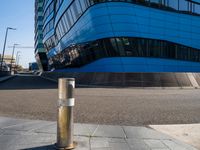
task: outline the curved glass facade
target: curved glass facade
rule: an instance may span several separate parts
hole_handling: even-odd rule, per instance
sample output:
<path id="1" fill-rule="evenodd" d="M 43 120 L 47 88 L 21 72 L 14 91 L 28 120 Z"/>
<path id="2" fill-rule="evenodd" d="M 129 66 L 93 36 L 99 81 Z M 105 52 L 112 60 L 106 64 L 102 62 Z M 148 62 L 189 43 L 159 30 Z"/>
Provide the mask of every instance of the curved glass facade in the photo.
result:
<path id="1" fill-rule="evenodd" d="M 187 1 L 189 0 L 74 0 L 68 7 L 62 15 L 62 16 L 59 20 L 59 21 L 55 26 L 55 30 L 56 40 L 54 36 L 50 41 L 54 43 L 51 43 L 47 42 L 46 45 L 47 50 L 51 49 L 53 47 L 50 45 L 54 45 L 57 44 L 60 39 L 70 30 L 80 17 L 87 9 L 93 5 L 100 3 L 107 2 L 124 2 L 138 4 L 161 9 L 168 11 L 171 11 L 179 13 L 183 13 L 200 16 L 200 3 L 192 2 Z M 46 33 L 49 31 L 53 28 L 53 24 L 49 22 L 50 26 L 49 28 L 47 25 L 47 32 L 45 27 L 44 33 Z M 57 11 L 59 11 L 57 7 L 61 5 L 63 1 L 64 0 L 58 0 L 56 4 Z M 53 22 L 53 21 L 54 20 L 50 21 Z"/>
<path id="2" fill-rule="evenodd" d="M 43 41 L 48 57 L 51 70 L 52 69 L 80 68 L 101 59 L 120 57 L 134 58 L 139 57 L 147 59 L 156 58 L 171 60 L 177 60 L 177 63 L 172 65 L 178 67 L 179 61 L 192 62 L 200 64 L 200 45 L 198 41 L 200 41 L 200 3 L 196 0 L 71 0 L 67 1 L 61 0 L 45 0 L 43 6 L 44 10 L 43 15 Z M 170 69 L 166 70 L 170 72 Z"/>

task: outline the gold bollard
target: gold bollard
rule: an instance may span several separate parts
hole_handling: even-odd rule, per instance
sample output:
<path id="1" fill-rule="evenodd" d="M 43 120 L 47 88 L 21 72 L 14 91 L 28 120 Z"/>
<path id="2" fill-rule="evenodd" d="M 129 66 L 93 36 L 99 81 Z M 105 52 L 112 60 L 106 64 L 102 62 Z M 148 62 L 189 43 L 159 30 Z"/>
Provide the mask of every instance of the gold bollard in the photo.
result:
<path id="1" fill-rule="evenodd" d="M 77 144 L 74 142 L 73 135 L 74 126 L 73 113 L 73 109 L 75 102 L 74 96 L 75 80 L 74 78 L 60 78 L 59 81 L 58 94 L 59 98 L 58 103 L 58 111 L 57 130 L 57 138 L 56 149 L 61 150 L 67 150 L 74 149 Z"/>

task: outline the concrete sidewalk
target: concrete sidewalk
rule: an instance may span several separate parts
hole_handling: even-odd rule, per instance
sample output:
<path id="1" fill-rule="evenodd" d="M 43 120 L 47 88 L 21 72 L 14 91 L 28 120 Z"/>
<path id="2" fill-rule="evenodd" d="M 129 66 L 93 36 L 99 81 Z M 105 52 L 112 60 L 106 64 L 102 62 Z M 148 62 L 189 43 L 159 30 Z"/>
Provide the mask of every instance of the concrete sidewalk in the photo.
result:
<path id="1" fill-rule="evenodd" d="M 187 143 L 192 145 L 200 149 L 200 124 L 177 124 L 173 125 L 173 124 L 171 125 L 150 125 L 150 127 L 156 130 L 165 134 L 169 135 L 174 138 Z"/>
<path id="2" fill-rule="evenodd" d="M 75 141 L 78 142 L 78 146 L 75 150 L 198 150 L 193 147 L 189 145 L 183 143 L 171 137 L 154 130 L 150 128 L 144 127 L 118 126 L 103 125 L 83 124 L 75 124 Z M 0 117 L 0 149 L 5 150 L 16 150 L 20 149 L 35 150 L 49 150 L 54 149 L 54 144 L 56 140 L 56 122 L 32 120 L 12 119 L 13 118 Z"/>

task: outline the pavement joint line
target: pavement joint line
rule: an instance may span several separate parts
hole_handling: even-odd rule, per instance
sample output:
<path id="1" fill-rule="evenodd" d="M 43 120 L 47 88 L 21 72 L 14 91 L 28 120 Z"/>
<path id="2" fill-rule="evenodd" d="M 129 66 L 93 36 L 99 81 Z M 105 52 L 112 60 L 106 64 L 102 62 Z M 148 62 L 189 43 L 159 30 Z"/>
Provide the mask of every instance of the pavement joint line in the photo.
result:
<path id="1" fill-rule="evenodd" d="M 26 123 L 22 123 L 11 125 L 6 127 L 0 128 L 1 129 L 3 130 L 6 129 L 20 125 L 23 125 L 27 123 L 30 124 L 29 122 L 24 122 Z M 15 130 L 14 128 L 13 130 Z M 22 131 L 23 131 L 23 130 L 22 129 Z"/>
<path id="2" fill-rule="evenodd" d="M 48 125 L 44 125 L 38 128 L 30 130 L 27 131 L 29 132 L 31 132 L 38 133 L 34 131 L 42 128 L 44 128 L 42 127 L 53 125 L 55 123 L 52 123 Z"/>
<path id="3" fill-rule="evenodd" d="M 143 143 L 150 149 L 148 150 L 153 150 L 145 141 L 145 139 L 141 140 L 145 142 Z M 170 150 L 171 150 L 171 149 L 170 148 Z"/>
<path id="4" fill-rule="evenodd" d="M 54 122 L 50 123 L 50 122 L 43 121 L 49 124 L 45 125 L 39 127 L 32 130 L 30 130 L 35 132 L 37 130 L 42 129 L 42 128 L 51 126 L 55 124 Z M 39 119 L 38 121 L 40 122 Z"/>
<path id="5" fill-rule="evenodd" d="M 52 133 L 42 132 L 34 132 L 32 133 L 41 134 L 54 135 L 56 133 Z M 76 136 L 76 135 L 75 134 L 75 136 Z M 81 136 L 82 136 L 82 135 L 81 134 Z"/>
<path id="6" fill-rule="evenodd" d="M 162 144 L 164 144 L 167 148 L 171 150 L 171 148 L 164 142 L 162 141 L 164 140 L 160 140 Z M 172 141 L 170 138 L 169 141 Z"/>
<path id="7" fill-rule="evenodd" d="M 35 123 L 35 121 L 29 121 L 31 122 L 27 121 L 24 120 L 25 122 L 12 125 L 6 127 L 0 128 L 1 129 L 3 130 L 6 129 L 17 126 L 24 125 L 28 124 Z M 23 130 L 17 130 L 18 131 L 25 131 Z M 16 129 L 10 129 L 12 130 L 16 130 Z M 23 121 L 23 120 L 22 119 L 22 121 Z M 36 121 L 37 121 L 37 120 L 36 119 Z"/>
<path id="8" fill-rule="evenodd" d="M 126 139 L 129 137 L 127 136 L 125 131 L 124 126 L 121 126 L 125 136 L 123 137 Z"/>
<path id="9" fill-rule="evenodd" d="M 129 144 L 127 140 L 129 138 L 124 138 L 125 142 L 128 146 L 130 150 L 132 149 L 130 144 Z"/>
<path id="10" fill-rule="evenodd" d="M 7 129 L 15 131 L 19 131 L 27 133 L 33 133 L 40 134 L 38 133 L 48 134 L 52 134 L 54 133 L 40 132 L 34 132 L 37 130 L 46 126 L 49 126 L 55 124 L 53 123 L 52 123 L 48 125 L 44 125 L 38 128 L 30 130 L 16 129 L 8 129 L 16 126 L 26 125 L 35 123 L 35 121 L 30 121 L 32 122 L 26 122 L 18 124 L 17 124 L 3 128 L 0 128 L 2 131 L 3 129 L 3 135 L 5 135 L 4 132 L 5 134 L 5 130 L 9 130 Z M 6 135 L 8 135 L 7 133 Z"/>
<path id="11" fill-rule="evenodd" d="M 93 137 L 100 125 L 98 124 L 96 128 L 92 134 L 91 133 L 91 137 Z"/>
<path id="12" fill-rule="evenodd" d="M 39 133 L 46 133 L 48 132 L 36 131 L 39 130 L 45 127 L 45 126 L 41 126 L 43 127 L 40 127 L 36 129 L 33 130 L 34 132 Z M 56 123 L 51 123 L 48 125 L 46 127 L 54 125 Z M 51 134 L 55 134 L 53 133 L 48 133 Z M 56 125 L 57 125 L 58 124 L 56 124 Z"/>
<path id="13" fill-rule="evenodd" d="M 92 150 L 91 143 L 91 138 L 93 137 L 89 137 L 89 149 Z"/>
<path id="14" fill-rule="evenodd" d="M 29 136 L 34 135 L 40 135 L 36 133 L 26 134 L 28 133 L 30 132 L 28 132 L 18 131 L 23 133 L 19 134 L 17 134 L 7 133 L 5 134 L 5 132 L 0 136 L 4 136 L 7 135 L 5 136 L 16 135 L 31 135 Z M 48 135 L 47 133 L 46 135 Z"/>
<path id="15" fill-rule="evenodd" d="M 116 139 L 128 139 L 127 134 L 126 136 L 125 132 L 123 128 L 123 126 L 119 126 L 123 129 L 124 133 L 125 136 L 123 137 L 115 137 L 99 136 L 95 136 L 95 134 L 98 129 L 98 127 L 101 125 L 98 125 L 92 134 L 93 135 L 86 135 L 78 134 L 74 134 L 74 136 L 79 136 L 92 138 L 96 137 L 97 138 L 101 138 Z M 39 131 L 36 130 L 42 129 L 44 127 L 50 126 L 55 124 L 56 123 L 52 123 L 48 125 L 45 125 L 41 127 L 35 129 L 29 130 L 25 131 L 27 130 L 13 129 L 10 130 L 20 131 L 28 133 L 30 132 L 35 133 L 49 134 L 51 135 L 56 133 L 51 133 Z M 3 130 L 6 129 L 17 125 L 12 125 L 14 126 L 12 126 L 7 127 L 1 130 L 5 131 Z M 25 122 L 27 123 L 23 124 L 24 125 L 31 124 L 32 122 L 29 123 Z M 130 138 L 133 139 L 138 139 L 136 138 Z M 146 139 L 151 139 L 149 138 L 148 138 Z"/>

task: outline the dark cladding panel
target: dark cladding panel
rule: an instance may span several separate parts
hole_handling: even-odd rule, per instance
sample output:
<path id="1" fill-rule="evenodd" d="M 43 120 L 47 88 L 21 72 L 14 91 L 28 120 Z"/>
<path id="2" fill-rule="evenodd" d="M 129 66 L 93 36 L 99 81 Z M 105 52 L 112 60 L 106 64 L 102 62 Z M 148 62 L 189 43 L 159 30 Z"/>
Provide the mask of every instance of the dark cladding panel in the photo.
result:
<path id="1" fill-rule="evenodd" d="M 143 87 L 160 87 L 161 85 L 160 78 L 160 74 L 158 73 L 143 73 L 142 76 Z"/>
<path id="2" fill-rule="evenodd" d="M 125 75 L 125 81 L 124 81 L 126 86 L 127 86 L 142 87 L 143 85 L 142 77 L 142 73 L 124 73 Z"/>
<path id="3" fill-rule="evenodd" d="M 174 73 L 161 73 L 160 79 L 161 85 L 162 83 L 162 87 L 179 87 L 179 85 L 177 81 L 177 79 Z"/>

